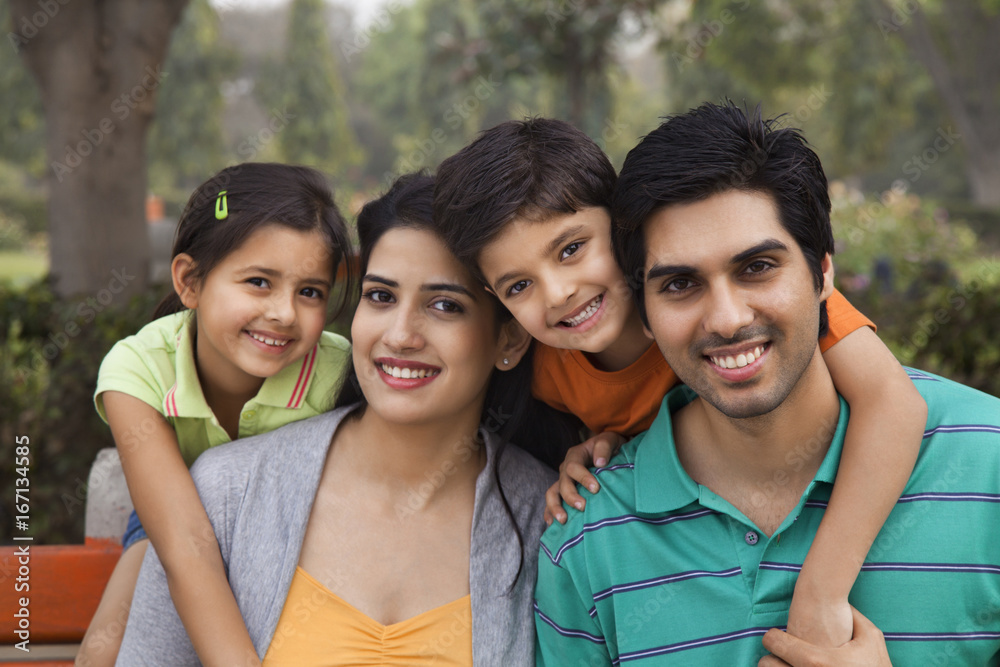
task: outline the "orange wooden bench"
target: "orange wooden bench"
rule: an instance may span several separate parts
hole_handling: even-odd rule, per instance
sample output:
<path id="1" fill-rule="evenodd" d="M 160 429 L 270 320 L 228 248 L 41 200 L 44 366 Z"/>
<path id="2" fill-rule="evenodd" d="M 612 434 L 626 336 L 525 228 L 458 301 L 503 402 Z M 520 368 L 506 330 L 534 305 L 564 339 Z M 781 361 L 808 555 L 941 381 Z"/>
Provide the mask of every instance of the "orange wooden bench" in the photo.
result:
<path id="1" fill-rule="evenodd" d="M 0 663 L 17 667 L 69 666 L 73 664 L 79 644 L 97 607 L 106 584 L 121 554 L 121 536 L 132 508 L 116 452 L 112 447 L 101 451 L 91 469 L 88 481 L 85 540 L 83 545 L 35 545 L 29 541 L 21 541 L 12 546 L 0 546 L 0 650 Z M 23 607 L 21 597 L 27 601 L 27 629 L 22 629 L 22 619 L 15 616 Z"/>

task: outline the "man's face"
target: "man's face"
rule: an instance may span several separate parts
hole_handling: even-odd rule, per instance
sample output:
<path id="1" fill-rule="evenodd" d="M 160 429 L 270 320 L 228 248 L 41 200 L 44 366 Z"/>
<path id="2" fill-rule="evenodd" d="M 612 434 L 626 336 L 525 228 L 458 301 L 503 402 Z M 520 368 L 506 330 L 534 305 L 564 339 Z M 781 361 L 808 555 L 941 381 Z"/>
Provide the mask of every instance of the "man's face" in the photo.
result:
<path id="1" fill-rule="evenodd" d="M 767 414 L 782 404 L 799 383 L 818 350 L 819 305 L 832 291 L 833 272 L 829 254 L 823 260 L 824 286 L 817 294 L 811 272 L 796 241 L 781 225 L 775 204 L 769 194 L 731 190 L 694 203 L 669 206 L 654 213 L 645 224 L 645 304 L 651 334 L 677 376 L 717 410 L 732 418 L 748 418 Z"/>

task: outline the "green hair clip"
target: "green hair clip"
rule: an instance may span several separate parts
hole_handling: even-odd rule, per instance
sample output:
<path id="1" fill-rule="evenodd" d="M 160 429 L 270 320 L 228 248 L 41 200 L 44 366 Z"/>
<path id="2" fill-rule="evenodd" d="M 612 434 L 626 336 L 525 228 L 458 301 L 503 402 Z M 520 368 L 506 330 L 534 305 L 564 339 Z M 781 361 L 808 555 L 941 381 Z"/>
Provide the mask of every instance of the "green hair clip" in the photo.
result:
<path id="1" fill-rule="evenodd" d="M 217 220 L 225 220 L 228 216 L 228 208 L 227 191 L 224 190 L 219 192 L 216 203 L 215 212 L 215 216 Z"/>

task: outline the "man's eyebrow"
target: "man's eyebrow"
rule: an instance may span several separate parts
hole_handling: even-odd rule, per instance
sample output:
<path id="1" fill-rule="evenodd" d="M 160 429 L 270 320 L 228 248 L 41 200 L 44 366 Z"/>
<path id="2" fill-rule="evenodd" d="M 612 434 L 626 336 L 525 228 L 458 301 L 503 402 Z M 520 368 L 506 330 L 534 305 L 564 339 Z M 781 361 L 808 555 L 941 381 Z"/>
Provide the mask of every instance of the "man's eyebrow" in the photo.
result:
<path id="1" fill-rule="evenodd" d="M 657 263 L 652 266 L 646 274 L 645 281 L 648 282 L 664 276 L 683 274 L 694 274 L 698 272 L 695 267 L 687 265 L 664 265 Z"/>
<path id="2" fill-rule="evenodd" d="M 788 251 L 788 247 L 783 243 L 776 239 L 768 239 L 758 244 L 741 252 L 734 256 L 731 260 L 731 264 L 739 264 L 756 255 L 767 251 L 776 250 Z"/>
<path id="3" fill-rule="evenodd" d="M 739 264 L 761 253 L 773 250 L 788 251 L 788 246 L 776 239 L 768 239 L 756 245 L 733 256 L 730 261 L 731 264 Z M 665 265 L 657 263 L 653 265 L 647 273 L 645 280 L 648 282 L 668 275 L 683 275 L 696 274 L 698 271 L 696 267 L 688 265 Z"/>
<path id="4" fill-rule="evenodd" d="M 573 237 L 581 233 L 585 229 L 585 225 L 575 225 L 564 230 L 547 244 L 542 252 L 543 256 L 551 254 Z M 503 274 L 494 281 L 492 288 L 495 292 L 499 292 L 504 284 L 512 280 L 522 273 L 522 270 L 514 270 Z"/>

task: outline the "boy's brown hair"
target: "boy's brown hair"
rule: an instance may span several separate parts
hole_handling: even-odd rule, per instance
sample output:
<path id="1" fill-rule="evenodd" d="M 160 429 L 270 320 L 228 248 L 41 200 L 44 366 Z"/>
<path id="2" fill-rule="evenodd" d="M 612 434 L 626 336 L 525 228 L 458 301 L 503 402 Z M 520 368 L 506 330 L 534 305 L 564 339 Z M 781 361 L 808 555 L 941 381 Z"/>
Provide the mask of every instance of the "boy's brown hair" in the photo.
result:
<path id="1" fill-rule="evenodd" d="M 543 222 L 558 214 L 572 214 L 589 207 L 601 207 L 610 210 L 616 179 L 615 170 L 602 149 L 586 134 L 566 122 L 554 119 L 536 118 L 520 121 L 507 121 L 487 130 L 465 148 L 443 161 L 437 171 L 433 213 L 453 253 L 479 276 L 478 255 L 507 225 L 517 219 Z"/>

